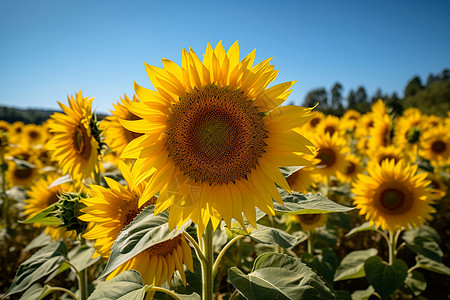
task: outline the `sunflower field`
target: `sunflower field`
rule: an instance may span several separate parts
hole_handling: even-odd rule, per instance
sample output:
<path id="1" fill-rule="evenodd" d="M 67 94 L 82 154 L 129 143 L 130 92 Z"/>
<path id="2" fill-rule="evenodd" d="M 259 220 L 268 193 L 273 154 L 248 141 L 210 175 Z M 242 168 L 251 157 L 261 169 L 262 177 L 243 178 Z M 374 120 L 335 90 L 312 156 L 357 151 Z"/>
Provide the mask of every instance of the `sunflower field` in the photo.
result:
<path id="1" fill-rule="evenodd" d="M 323 114 L 315 107 L 284 105 L 295 81 L 273 84 L 278 72 L 268 59 L 255 64 L 255 50 L 241 60 L 237 41 L 226 51 L 220 42 L 213 48 L 208 44 L 201 61 L 192 49 L 182 51 L 181 65 L 167 59 L 162 60 L 163 68 L 145 64 L 154 91 L 135 83 L 132 100 L 126 94 L 111 110 L 111 115 L 100 121 L 92 110 L 93 100 L 79 92 L 60 104 L 62 112 L 55 113 L 42 125 L 0 122 L 1 203 L 0 256 L 1 263 L 0 298 L 5 299 L 91 299 L 450 299 L 449 283 L 450 214 L 448 188 L 450 181 L 450 111 L 445 118 L 425 114 L 412 107 L 397 115 L 380 99 L 364 114 L 348 109 L 342 117 Z"/>

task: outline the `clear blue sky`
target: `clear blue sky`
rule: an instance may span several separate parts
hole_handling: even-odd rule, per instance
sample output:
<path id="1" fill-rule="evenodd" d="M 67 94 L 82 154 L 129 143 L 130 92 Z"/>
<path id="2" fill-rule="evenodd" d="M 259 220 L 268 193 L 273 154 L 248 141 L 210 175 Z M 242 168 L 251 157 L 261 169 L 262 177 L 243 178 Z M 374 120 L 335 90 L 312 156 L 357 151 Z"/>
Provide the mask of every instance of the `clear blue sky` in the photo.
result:
<path id="1" fill-rule="evenodd" d="M 181 64 L 181 49 L 192 47 L 200 57 L 209 41 L 214 46 L 221 38 L 227 49 L 236 39 L 240 42 L 241 58 L 256 47 L 256 60 L 260 61 L 268 57 L 275 57 L 272 61 L 279 73 L 275 83 L 298 79 L 288 100 L 301 104 L 307 91 L 321 86 L 328 89 L 338 80 L 344 87 L 344 95 L 363 84 L 370 95 L 379 87 L 386 93 L 398 92 L 402 95 L 406 82 L 416 74 L 425 80 L 429 73 L 439 73 L 450 66 L 450 1 L 197 1 L 50 1 L 44 0 L 34 1 L 0 0 L 0 105 L 56 109 L 58 100 L 66 104 L 66 96 L 82 89 L 83 95 L 95 97 L 94 104 L 99 112 L 108 112 L 124 93 L 133 95 L 133 80 L 145 87 L 152 87 L 144 69 L 144 62 L 161 67 L 161 56 Z"/>

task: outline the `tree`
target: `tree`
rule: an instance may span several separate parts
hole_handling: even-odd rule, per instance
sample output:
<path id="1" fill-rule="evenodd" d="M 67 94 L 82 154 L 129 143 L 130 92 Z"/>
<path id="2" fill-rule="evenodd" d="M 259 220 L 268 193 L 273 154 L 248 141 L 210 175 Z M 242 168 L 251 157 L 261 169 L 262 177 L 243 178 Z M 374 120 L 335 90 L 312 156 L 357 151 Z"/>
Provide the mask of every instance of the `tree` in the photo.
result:
<path id="1" fill-rule="evenodd" d="M 311 91 L 306 95 L 303 106 L 310 107 L 317 105 L 315 104 L 319 103 L 318 109 L 322 110 L 326 110 L 328 107 L 328 96 L 326 91 L 325 88 L 319 88 Z"/>
<path id="2" fill-rule="evenodd" d="M 342 85 L 338 82 L 336 82 L 332 88 L 331 91 L 331 107 L 335 110 L 341 110 L 342 108 L 342 89 L 343 89 Z"/>
<path id="3" fill-rule="evenodd" d="M 371 104 L 374 104 L 377 100 L 382 99 L 386 99 L 387 97 L 387 95 L 383 95 L 382 90 L 379 88 L 378 88 L 371 98 Z"/>
<path id="4" fill-rule="evenodd" d="M 370 110 L 370 106 L 368 102 L 367 95 L 365 88 L 363 86 L 359 86 L 355 94 L 356 108 L 356 110 L 362 113 L 368 112 Z"/>
<path id="5" fill-rule="evenodd" d="M 420 78 L 417 76 L 415 76 L 409 81 L 404 91 L 404 97 L 413 96 L 418 92 L 423 89 L 423 87 Z"/>
<path id="6" fill-rule="evenodd" d="M 349 94 L 347 98 L 347 109 L 356 109 L 356 101 L 355 94 L 353 90 L 350 90 Z"/>

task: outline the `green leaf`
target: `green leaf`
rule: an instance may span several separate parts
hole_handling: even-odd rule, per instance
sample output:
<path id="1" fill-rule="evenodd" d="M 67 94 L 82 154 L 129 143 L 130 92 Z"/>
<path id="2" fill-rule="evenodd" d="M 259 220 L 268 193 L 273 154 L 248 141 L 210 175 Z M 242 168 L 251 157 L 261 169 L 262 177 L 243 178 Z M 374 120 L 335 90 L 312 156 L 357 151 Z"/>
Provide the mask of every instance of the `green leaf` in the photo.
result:
<path id="1" fill-rule="evenodd" d="M 326 249 L 321 249 L 319 254 L 315 256 L 311 264 L 312 268 L 316 271 L 318 275 L 325 279 L 329 286 L 333 286 L 333 281 L 334 275 L 339 264 L 338 259 L 336 255 L 333 250 L 325 248 Z"/>
<path id="2" fill-rule="evenodd" d="M 372 225 L 368 222 L 365 222 L 359 226 L 355 227 L 346 234 L 345 236 L 348 237 L 355 233 L 359 232 L 368 231 L 376 231 L 378 230 L 376 226 Z"/>
<path id="3" fill-rule="evenodd" d="M 113 300 L 117 299 L 124 300 L 141 300 L 144 298 L 146 291 L 146 287 L 143 285 L 141 276 L 138 271 L 132 270 L 128 270 L 107 281 L 100 282 L 97 287 L 87 300 L 105 300 L 109 299 Z"/>
<path id="4" fill-rule="evenodd" d="M 294 173 L 303 168 L 303 166 L 295 166 L 291 167 L 279 167 L 280 172 L 282 173 L 285 178 L 287 178 L 293 174 Z"/>
<path id="5" fill-rule="evenodd" d="M 336 272 L 334 277 L 334 281 L 337 281 L 351 279 L 365 277 L 364 264 L 366 260 L 370 257 L 377 255 L 378 252 L 377 249 L 371 248 L 372 249 L 354 251 L 346 255 L 342 260 Z"/>
<path id="6" fill-rule="evenodd" d="M 261 255 L 255 260 L 252 272 L 246 275 L 235 267 L 230 268 L 228 274 L 230 280 L 235 288 L 246 298 L 250 300 L 269 299 L 334 299 L 334 297 L 321 279 L 309 268 L 298 259 L 283 254 L 273 253 L 266 253 Z"/>
<path id="7" fill-rule="evenodd" d="M 426 281 L 423 275 L 419 272 L 415 270 L 407 274 L 405 281 L 405 285 L 403 290 L 408 293 L 417 296 L 421 294 L 426 289 L 427 285 Z"/>
<path id="8" fill-rule="evenodd" d="M 414 243 L 414 240 L 417 236 L 428 237 L 435 241 L 436 243 L 440 243 L 440 237 L 436 230 L 435 229 L 431 227 L 426 225 L 422 225 L 420 228 L 416 228 L 405 231 L 402 235 L 402 239 L 406 242 L 412 244 Z"/>
<path id="9" fill-rule="evenodd" d="M 349 211 L 355 209 L 352 207 L 346 207 L 334 202 L 323 196 L 319 194 L 303 194 L 295 192 L 294 191 L 290 194 L 282 189 L 278 189 L 283 200 L 284 206 L 276 202 L 273 202 L 274 208 L 276 213 L 283 214 L 316 214 L 321 213 L 342 212 Z"/>
<path id="10" fill-rule="evenodd" d="M 336 300 L 351 300 L 351 296 L 349 292 L 344 290 L 334 290 L 333 293 L 335 296 Z"/>
<path id="11" fill-rule="evenodd" d="M 12 284 L 6 293 L 5 297 L 12 294 L 20 292 L 26 289 L 38 280 L 57 269 L 65 260 L 67 256 L 67 250 L 65 244 L 62 242 L 58 241 L 44 247 L 38 251 L 32 256 L 20 265 Z"/>
<path id="12" fill-rule="evenodd" d="M 27 251 L 29 251 L 33 249 L 42 247 L 47 245 L 51 243 L 52 241 L 51 237 L 50 236 L 46 234 L 45 230 L 43 230 L 40 235 L 39 235 L 35 238 L 26 246 L 24 250 Z"/>
<path id="13" fill-rule="evenodd" d="M 406 245 L 413 251 L 418 254 L 422 255 L 435 261 L 441 264 L 442 260 L 443 253 L 438 244 L 432 239 L 428 237 L 420 236 L 416 236 L 414 239 L 413 243 L 408 243 L 407 241 Z"/>
<path id="14" fill-rule="evenodd" d="M 353 292 L 351 296 L 352 300 L 368 300 L 370 296 L 374 294 L 375 291 L 373 287 L 371 286 L 370 286 L 365 290 L 357 290 Z"/>
<path id="15" fill-rule="evenodd" d="M 26 220 L 17 222 L 24 224 L 37 223 L 46 226 L 58 226 L 62 224 L 61 220 L 57 217 L 56 216 L 52 216 L 52 213 L 57 210 L 56 203 L 55 203 L 42 210 L 32 217 Z"/>
<path id="16" fill-rule="evenodd" d="M 19 300 L 38 300 L 42 294 L 44 289 L 39 283 L 35 283 L 29 287 L 21 297 Z"/>
<path id="17" fill-rule="evenodd" d="M 385 262 L 378 256 L 374 256 L 367 259 L 364 265 L 366 276 L 369 282 L 374 288 L 376 292 L 380 295 L 382 299 L 386 299 L 398 289 L 403 286 L 405 279 L 407 275 L 408 267 L 404 261 L 396 258 L 391 266 Z"/>
<path id="18" fill-rule="evenodd" d="M 60 177 L 53 182 L 51 183 L 49 187 L 47 187 L 48 189 L 62 184 L 67 183 L 72 181 L 72 179 L 69 174 L 63 175 L 65 176 Z"/>
<path id="19" fill-rule="evenodd" d="M 190 222 L 185 223 L 181 228 L 170 231 L 168 225 L 168 211 L 165 211 L 155 216 L 153 213 L 154 211 L 154 205 L 152 205 L 147 207 L 128 225 L 120 232 L 112 247 L 109 260 L 103 272 L 100 277 L 104 278 L 110 273 L 118 267 L 141 252 L 156 244 L 169 240 L 182 233 L 190 224 Z"/>
<path id="20" fill-rule="evenodd" d="M 252 239 L 259 243 L 275 245 L 278 245 L 284 248 L 289 248 L 295 246 L 298 242 L 299 238 L 295 236 L 276 228 L 269 227 L 261 225 L 258 225 L 258 228 L 251 231 L 250 236 Z"/>
<path id="21" fill-rule="evenodd" d="M 445 275 L 450 276 L 450 268 L 443 264 L 435 261 L 422 255 L 417 255 L 416 258 L 417 265 L 421 268 L 434 272 Z"/>

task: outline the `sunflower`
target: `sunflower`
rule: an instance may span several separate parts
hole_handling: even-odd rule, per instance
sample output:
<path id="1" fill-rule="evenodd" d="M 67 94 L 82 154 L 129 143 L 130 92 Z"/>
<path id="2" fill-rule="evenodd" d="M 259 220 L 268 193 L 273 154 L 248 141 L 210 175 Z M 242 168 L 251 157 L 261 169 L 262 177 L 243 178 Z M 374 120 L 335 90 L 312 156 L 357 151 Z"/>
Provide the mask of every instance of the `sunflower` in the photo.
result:
<path id="1" fill-rule="evenodd" d="M 359 173 L 362 173 L 363 169 L 363 165 L 360 157 L 356 157 L 358 156 L 351 154 L 349 154 L 345 156 L 346 163 L 347 161 L 346 166 L 343 172 L 339 172 L 337 173 L 337 177 L 340 181 L 349 183 L 353 181 Z"/>
<path id="2" fill-rule="evenodd" d="M 441 126 L 427 130 L 423 135 L 423 139 L 421 139 L 421 149 L 422 147 L 421 155 L 436 165 L 442 165 L 448 163 L 450 156 L 450 134 L 448 128 Z"/>
<path id="3" fill-rule="evenodd" d="M 236 41 L 226 53 L 220 41 L 214 49 L 208 44 L 202 63 L 192 49 L 183 51 L 181 67 L 169 60 L 163 59 L 163 69 L 146 65 L 147 73 L 157 91 L 146 89 L 136 84 L 135 91 L 141 102 L 128 101 L 124 103 L 130 111 L 143 119 L 135 121 L 119 120 L 126 129 L 145 134 L 131 141 L 122 153 L 122 158 L 137 159 L 137 163 L 144 172 L 143 179 L 153 173 L 145 193 L 149 196 L 160 191 L 155 213 L 159 213 L 170 206 L 169 224 L 171 229 L 191 218 L 197 225 L 201 234 L 211 219 L 213 228 L 217 227 L 222 218 L 230 227 L 232 217 L 243 224 L 243 211 L 252 225 L 256 226 L 255 205 L 268 214 L 274 215 L 272 198 L 283 203 L 274 183 L 289 191 L 289 186 L 277 167 L 284 166 L 304 166 L 310 163 L 301 156 L 301 153 L 312 154 L 313 144 L 293 129 L 304 125 L 312 119 L 311 109 L 291 105 L 279 107 L 286 99 L 294 82 L 286 82 L 266 88 L 276 77 L 278 73 L 268 59 L 254 66 L 255 50 L 239 62 L 239 47 Z"/>
<path id="4" fill-rule="evenodd" d="M 28 124 L 23 127 L 23 137 L 25 138 L 26 142 L 32 145 L 39 145 L 43 143 L 46 139 L 46 133 L 41 126 L 38 126 L 34 124 Z"/>
<path id="5" fill-rule="evenodd" d="M 33 183 L 39 176 L 39 168 L 40 162 L 34 157 L 29 158 L 31 159 L 25 160 L 18 160 L 12 159 L 7 162 L 8 168 L 6 174 L 6 180 L 10 187 L 18 185 L 19 186 L 26 187 Z"/>
<path id="6" fill-rule="evenodd" d="M 104 130 L 105 142 L 113 151 L 120 155 L 127 144 L 132 140 L 142 135 L 142 133 L 138 133 L 130 131 L 121 125 L 118 119 L 129 120 L 137 120 L 142 119 L 128 110 L 121 102 L 117 104 L 113 104 L 115 111 L 113 109 L 111 112 L 114 116 L 109 116 L 105 118 L 105 120 L 101 122 L 100 129 Z M 124 99 L 120 98 L 122 102 L 126 101 L 130 101 L 127 95 L 124 95 Z M 133 98 L 133 102 L 137 102 L 139 101 L 135 95 Z"/>
<path id="7" fill-rule="evenodd" d="M 400 117 L 396 119 L 394 141 L 395 139 L 395 144 L 402 148 L 404 152 L 412 158 L 416 155 L 421 131 L 422 116 L 420 112 L 415 110 L 410 112 L 407 116 Z"/>
<path id="8" fill-rule="evenodd" d="M 424 130 L 428 130 L 428 129 L 443 125 L 443 119 L 435 115 L 427 115 L 423 116 L 423 126 L 422 126 Z"/>
<path id="9" fill-rule="evenodd" d="M 49 124 L 50 130 L 54 135 L 47 143 L 46 146 L 52 153 L 52 159 L 59 162 L 63 173 L 69 173 L 72 177 L 76 177 L 80 176 L 84 177 L 88 176 L 93 177 L 98 170 L 98 166 L 97 162 L 99 145 L 92 133 L 90 125 L 91 121 L 91 108 L 93 99 L 83 98 L 81 90 L 75 97 L 72 96 L 68 97 L 69 107 L 59 102 L 58 103 L 65 114 L 59 113 L 55 113 L 50 117 L 54 120 Z"/>
<path id="10" fill-rule="evenodd" d="M 32 217 L 42 210 L 55 203 L 56 203 L 61 192 L 66 192 L 70 191 L 72 187 L 69 183 L 65 183 L 49 188 L 48 188 L 54 181 L 60 177 L 60 175 L 56 173 L 50 173 L 46 179 L 42 178 L 33 184 L 27 193 L 28 199 L 25 200 L 25 211 L 24 213 L 27 219 Z M 51 236 L 52 240 L 56 240 L 60 238 L 67 238 L 76 239 L 76 231 L 68 231 L 64 228 L 59 228 L 55 226 L 46 226 L 45 230 L 48 235 Z M 35 223 L 33 224 L 37 227 L 42 227 L 42 225 Z"/>
<path id="11" fill-rule="evenodd" d="M 318 228 L 323 226 L 326 225 L 328 219 L 327 214 L 301 214 L 297 215 L 292 215 L 291 217 L 293 221 L 299 223 L 301 226 L 303 231 L 308 231 L 313 232 Z"/>
<path id="12" fill-rule="evenodd" d="M 10 133 L 11 130 L 12 132 L 12 125 L 7 122 L 3 120 L 0 120 L 0 132 Z"/>
<path id="13" fill-rule="evenodd" d="M 298 192 L 302 193 L 306 193 L 311 187 L 315 187 L 315 183 L 317 180 L 317 176 L 315 172 L 313 167 L 305 167 L 300 169 L 292 174 L 287 178 L 287 181 L 291 189 Z"/>
<path id="14" fill-rule="evenodd" d="M 324 134 L 328 133 L 332 136 L 334 133 L 338 133 L 339 132 L 340 122 L 339 118 L 335 116 L 331 115 L 327 115 L 317 126 L 315 131 L 319 134 Z"/>
<path id="15" fill-rule="evenodd" d="M 363 115 L 359 118 L 358 123 L 355 130 L 355 137 L 365 137 L 369 136 L 369 132 L 370 130 L 374 125 L 374 114 L 372 113 L 368 113 Z"/>
<path id="16" fill-rule="evenodd" d="M 433 173 L 428 173 L 427 176 L 427 180 L 431 181 L 430 182 L 429 187 L 433 188 L 433 194 L 434 194 L 439 198 L 441 198 L 445 196 L 447 191 L 447 187 L 443 181 L 442 180 L 441 176 Z"/>
<path id="17" fill-rule="evenodd" d="M 361 115 L 360 113 L 354 110 L 351 109 L 346 111 L 342 117 L 339 122 L 339 131 L 343 134 L 349 133 L 350 134 L 354 134 L 359 124 L 359 122 Z"/>
<path id="18" fill-rule="evenodd" d="M 86 207 L 81 210 L 86 213 L 79 218 L 87 222 L 95 222 L 96 226 L 83 235 L 86 239 L 96 239 L 94 246 L 95 250 L 94 258 L 100 256 L 107 258 L 110 256 L 112 246 L 119 233 L 146 207 L 156 202 L 156 197 L 142 198 L 144 189 L 146 185 L 146 181 L 136 184 L 137 175 L 136 168 L 131 170 L 121 161 L 119 167 L 128 185 L 123 186 L 108 177 L 104 177 L 110 189 L 95 185 L 90 186 L 91 198 L 82 199 Z M 139 271 L 142 276 L 144 284 L 162 285 L 166 280 L 170 281 L 174 272 L 178 270 L 185 284 L 186 280 L 184 272 L 183 263 L 193 273 L 193 262 L 189 245 L 181 234 L 173 238 L 150 247 L 125 263 L 112 272 L 106 279 L 110 279 L 127 270 L 132 269 Z M 138 206 L 140 201 L 144 201 L 144 205 Z"/>
<path id="19" fill-rule="evenodd" d="M 390 160 L 392 159 L 397 163 L 401 160 L 406 158 L 402 149 L 393 145 L 389 145 L 391 146 L 383 147 L 379 147 L 376 151 L 370 152 L 370 159 L 380 164 L 385 160 Z"/>
<path id="20" fill-rule="evenodd" d="M 430 204 L 435 197 L 432 193 L 433 189 L 426 187 L 431 183 L 426 179 L 427 173 L 416 174 L 417 169 L 417 165 L 411 165 L 401 161 L 396 164 L 394 160 L 385 160 L 380 164 L 373 162 L 369 162 L 367 168 L 368 176 L 362 174 L 358 175 L 358 180 L 353 183 L 352 191 L 355 195 L 353 199 L 356 206 L 360 210 L 360 214 L 365 216 L 366 220 L 385 230 L 395 230 L 410 227 L 418 227 L 427 220 L 431 219 L 431 215 L 435 210 Z"/>
<path id="21" fill-rule="evenodd" d="M 347 163 L 345 159 L 345 155 L 350 149 L 346 146 L 346 142 L 344 138 L 339 137 L 337 133 L 331 136 L 327 132 L 326 134 L 318 135 L 314 137 L 315 145 L 319 148 L 314 158 L 321 160 L 317 165 L 316 173 L 319 174 L 323 181 L 327 180 L 331 176 L 335 176 L 339 172 L 345 172 L 345 170 Z"/>
<path id="22" fill-rule="evenodd" d="M 323 119 L 325 119 L 325 115 L 322 112 L 318 111 L 317 111 L 312 119 L 303 127 L 301 127 L 305 129 L 308 131 L 314 131 L 319 124 L 320 124 Z"/>

